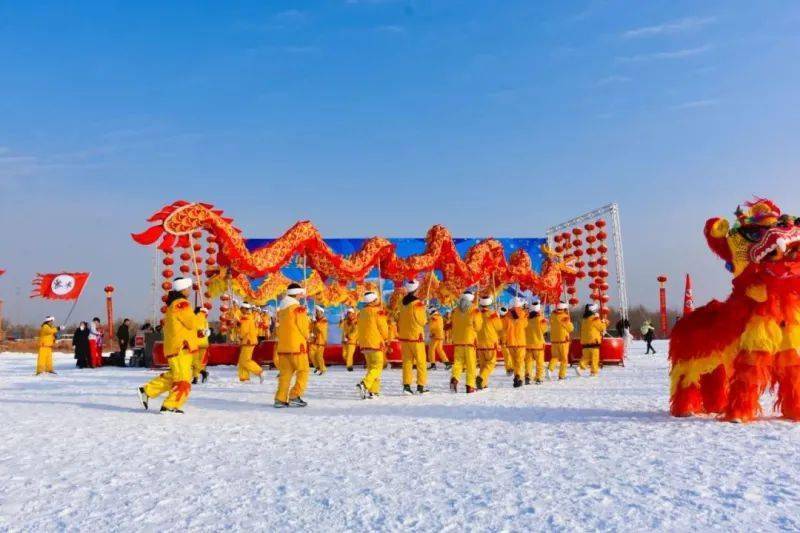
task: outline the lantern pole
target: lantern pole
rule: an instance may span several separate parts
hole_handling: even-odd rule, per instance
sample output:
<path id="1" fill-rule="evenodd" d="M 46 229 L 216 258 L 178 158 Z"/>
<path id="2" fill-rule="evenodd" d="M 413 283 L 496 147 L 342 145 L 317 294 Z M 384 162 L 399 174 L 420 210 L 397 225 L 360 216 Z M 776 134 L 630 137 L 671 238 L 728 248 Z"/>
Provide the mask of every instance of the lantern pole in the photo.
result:
<path id="1" fill-rule="evenodd" d="M 659 285 L 660 313 L 660 327 L 662 335 L 665 339 L 668 335 L 668 326 L 666 290 L 666 286 L 665 285 L 668 279 L 666 275 L 662 275 L 657 278 Z"/>
<path id="2" fill-rule="evenodd" d="M 104 289 L 106 297 L 106 304 L 108 327 L 109 343 L 108 345 L 110 349 L 114 340 L 114 332 L 113 327 L 114 323 L 113 312 L 113 300 L 112 296 L 115 290 L 112 285 L 107 285 Z"/>

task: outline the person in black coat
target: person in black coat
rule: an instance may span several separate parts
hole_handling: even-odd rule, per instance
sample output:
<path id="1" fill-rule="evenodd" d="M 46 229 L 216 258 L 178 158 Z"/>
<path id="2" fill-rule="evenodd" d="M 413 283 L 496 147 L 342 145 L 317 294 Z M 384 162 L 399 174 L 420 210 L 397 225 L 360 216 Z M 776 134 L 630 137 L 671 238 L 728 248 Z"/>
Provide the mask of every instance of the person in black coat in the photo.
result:
<path id="1" fill-rule="evenodd" d="M 130 320 L 126 318 L 119 327 L 116 334 L 118 343 L 120 348 L 120 352 L 125 355 L 130 343 L 130 331 L 129 327 L 130 323 Z"/>
<path id="2" fill-rule="evenodd" d="M 87 322 L 81 322 L 79 326 L 74 332 L 72 341 L 74 350 L 77 368 L 85 368 L 89 367 L 90 361 L 89 328 Z"/>

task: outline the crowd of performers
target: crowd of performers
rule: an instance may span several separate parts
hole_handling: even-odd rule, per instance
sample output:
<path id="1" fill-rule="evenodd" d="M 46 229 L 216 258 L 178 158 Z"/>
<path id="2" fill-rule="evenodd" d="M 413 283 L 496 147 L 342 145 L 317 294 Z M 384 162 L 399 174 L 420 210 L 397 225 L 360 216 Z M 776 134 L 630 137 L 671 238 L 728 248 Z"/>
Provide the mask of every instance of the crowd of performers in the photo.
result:
<path id="1" fill-rule="evenodd" d="M 401 348 L 403 393 L 412 395 L 428 393 L 428 373 L 440 360 L 451 372 L 450 391 L 472 393 L 488 388 L 499 354 L 504 355 L 506 375 L 512 376 L 515 388 L 549 379 L 566 379 L 569 349 L 574 329 L 567 303 L 559 303 L 549 319 L 543 315 L 542 304 L 515 297 L 508 307 L 497 307 L 492 296 L 465 291 L 452 311 L 443 317 L 439 308 L 429 306 L 418 294 L 419 282 L 411 279 L 403 284 L 404 296 L 396 310 L 387 309 L 376 291 L 367 291 L 361 296 L 362 309 L 347 309 L 341 322 L 343 356 L 348 371 L 353 371 L 353 358 L 357 348 L 366 360 L 366 373 L 355 386 L 361 399 L 371 399 L 380 396 L 388 346 L 396 340 Z M 308 403 L 303 399 L 312 367 L 317 375 L 326 373 L 324 353 L 328 337 L 328 321 L 323 307 L 315 306 L 312 318 L 304 304 L 305 290 L 299 284 L 291 283 L 279 303 L 274 325 L 268 315 L 247 304 L 240 306 L 235 337 L 239 344 L 238 375 L 242 382 L 255 377 L 264 382 L 264 369 L 252 359 L 255 347 L 273 331 L 276 338 L 273 362 L 278 371 L 278 385 L 274 400 L 274 408 L 305 407 Z M 173 282 L 163 323 L 164 351 L 169 369 L 139 388 L 139 397 L 146 410 L 151 399 L 167 394 L 160 411 L 181 413 L 197 377 L 207 378 L 205 365 L 209 333 L 207 313 L 203 308 L 193 309 L 188 298 L 193 280 L 181 277 Z M 597 376 L 600 369 L 600 345 L 608 325 L 595 303 L 585 306 L 580 331 L 583 352 L 575 373 Z M 552 349 L 549 365 L 545 361 L 545 335 L 549 332 Z M 445 342 L 454 346 L 453 361 L 449 360 L 443 348 Z"/>

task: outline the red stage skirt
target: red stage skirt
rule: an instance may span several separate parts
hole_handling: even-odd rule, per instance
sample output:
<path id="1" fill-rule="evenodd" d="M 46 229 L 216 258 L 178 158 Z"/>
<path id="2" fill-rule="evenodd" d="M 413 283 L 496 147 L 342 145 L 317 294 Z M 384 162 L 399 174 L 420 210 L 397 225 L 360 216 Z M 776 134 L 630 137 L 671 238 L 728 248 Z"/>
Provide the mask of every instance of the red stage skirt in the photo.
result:
<path id="1" fill-rule="evenodd" d="M 212 344 L 207 351 L 208 365 L 236 365 L 238 360 L 239 346 L 232 344 Z M 624 364 L 624 344 L 621 338 L 604 338 L 601 347 L 601 360 L 603 364 Z M 253 360 L 262 365 L 271 363 L 275 341 L 264 341 L 256 347 L 253 356 Z M 328 345 L 325 352 L 325 360 L 327 365 L 344 365 L 341 345 Z M 153 367 L 162 367 L 167 366 L 163 353 L 163 345 L 160 341 L 154 344 L 153 355 Z M 387 356 L 388 362 L 399 365 L 402 361 L 400 352 L 399 342 L 394 342 Z M 570 362 L 577 362 L 581 356 L 581 346 L 579 340 L 573 340 L 570 349 Z M 357 350 L 354 359 L 354 365 L 364 365 L 364 358 Z M 453 347 L 446 344 L 444 349 L 452 361 Z M 546 360 L 550 359 L 550 346 L 549 343 L 546 347 Z M 499 355 L 497 360 L 502 361 L 503 357 Z"/>

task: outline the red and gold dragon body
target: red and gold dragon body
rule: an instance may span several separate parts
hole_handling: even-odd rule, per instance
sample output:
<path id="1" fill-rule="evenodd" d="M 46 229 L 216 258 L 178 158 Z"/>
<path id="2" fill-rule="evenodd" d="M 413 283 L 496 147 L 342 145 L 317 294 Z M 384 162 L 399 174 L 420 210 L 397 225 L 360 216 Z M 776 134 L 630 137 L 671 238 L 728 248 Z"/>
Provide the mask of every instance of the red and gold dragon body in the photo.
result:
<path id="1" fill-rule="evenodd" d="M 240 230 L 233 225 L 233 221 L 210 204 L 179 201 L 165 207 L 147 220 L 156 224 L 142 233 L 131 235 L 136 242 L 143 245 L 157 244 L 161 250 L 170 250 L 177 246 L 189 247 L 191 233 L 203 230 L 215 236 L 218 247 L 218 263 L 235 277 L 242 276 L 257 278 L 275 274 L 298 254 L 304 255 L 308 267 L 316 272 L 322 282 L 342 284 L 362 282 L 373 268 L 379 267 L 384 278 L 398 281 L 438 270 L 443 276 L 436 284 L 443 291 L 454 292 L 470 286 L 485 287 L 518 284 L 521 289 L 530 290 L 551 303 L 559 299 L 565 285 L 574 283 L 576 271 L 568 260 L 546 248 L 542 275 L 533 270 L 530 256 L 523 250 L 516 250 L 507 260 L 501 243 L 493 239 L 487 239 L 471 247 L 463 259 L 458 252 L 452 237 L 444 226 L 436 225 L 429 230 L 426 237 L 426 248 L 423 253 L 403 258 L 396 255 L 394 245 L 386 238 L 374 237 L 365 241 L 361 249 L 349 256 L 337 255 L 324 241 L 318 230 L 308 221 L 298 222 L 276 240 L 258 250 L 250 251 Z"/>
<path id="2" fill-rule="evenodd" d="M 713 301 L 687 315 L 676 324 L 670 340 L 671 386 L 671 412 L 675 417 L 701 414 L 719 414 L 728 421 L 746 422 L 757 418 L 761 411 L 759 397 L 769 387 L 776 387 L 775 408 L 786 418 L 800 421 L 800 256 L 800 218 L 783 214 L 771 201 L 760 199 L 737 210 L 737 221 L 732 225 L 723 218 L 713 218 L 706 223 L 705 234 L 709 246 L 715 254 L 725 261 L 734 278 L 732 293 L 725 302 Z"/>

